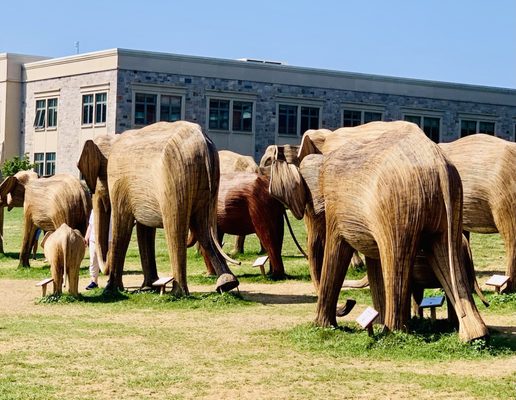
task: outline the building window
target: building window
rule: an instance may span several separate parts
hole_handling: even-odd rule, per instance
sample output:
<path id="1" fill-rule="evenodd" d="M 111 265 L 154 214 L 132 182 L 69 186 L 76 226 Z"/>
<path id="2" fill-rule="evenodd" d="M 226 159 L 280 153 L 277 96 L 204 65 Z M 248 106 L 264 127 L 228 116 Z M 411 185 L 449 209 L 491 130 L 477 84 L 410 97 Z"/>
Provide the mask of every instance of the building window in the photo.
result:
<path id="1" fill-rule="evenodd" d="M 55 168 L 56 152 L 49 152 L 47 153 L 34 153 L 34 171 L 40 176 L 51 176 L 55 174 Z"/>
<path id="2" fill-rule="evenodd" d="M 135 125 L 147 125 L 156 122 L 157 96 L 158 95 L 154 94 L 136 93 L 135 100 Z"/>
<path id="3" fill-rule="evenodd" d="M 107 101 L 107 93 L 103 92 L 105 93 L 96 93 L 95 96 L 95 123 L 98 124 L 104 124 L 106 123 Z"/>
<path id="4" fill-rule="evenodd" d="M 82 125 L 89 125 L 93 124 L 94 102 L 94 98 L 93 94 L 89 94 L 87 95 L 83 95 L 82 98 Z"/>
<path id="5" fill-rule="evenodd" d="M 101 93 L 89 94 L 82 95 L 82 125 L 104 124 L 106 123 L 107 101 L 107 95 L 106 91 Z"/>
<path id="6" fill-rule="evenodd" d="M 440 139 L 440 118 L 436 117 L 423 116 L 419 115 L 405 115 L 403 120 L 414 123 L 419 126 L 430 139 L 436 143 L 439 143 Z"/>
<path id="7" fill-rule="evenodd" d="M 307 129 L 318 129 L 320 126 L 320 107 L 302 106 L 283 104 L 279 104 L 278 109 L 278 135 L 301 136 Z"/>
<path id="8" fill-rule="evenodd" d="M 44 153 L 34 153 L 34 170 L 38 175 L 40 177 L 44 175 Z"/>
<path id="9" fill-rule="evenodd" d="M 233 125 L 233 131 L 252 132 L 253 102 L 233 101 Z"/>
<path id="10" fill-rule="evenodd" d="M 254 102 L 228 99 L 219 99 L 213 98 L 209 99 L 208 120 L 208 127 L 210 130 L 214 130 L 230 132 L 242 132 L 249 133 L 253 132 L 253 112 Z"/>
<path id="11" fill-rule="evenodd" d="M 214 130 L 229 130 L 229 107 L 230 101 L 228 100 L 210 99 L 209 104 L 209 129 Z"/>
<path id="12" fill-rule="evenodd" d="M 352 109 L 343 109 L 342 127 L 352 127 L 364 124 L 369 122 L 376 121 L 382 121 L 382 113 L 375 111 L 360 110 Z"/>
<path id="13" fill-rule="evenodd" d="M 146 93 L 136 92 L 134 95 L 134 125 L 146 125 L 151 124 L 157 121 L 173 122 L 183 119 L 183 96 L 164 93 Z"/>
<path id="14" fill-rule="evenodd" d="M 495 135 L 495 122 L 489 121 L 485 121 L 469 119 L 462 119 L 461 122 L 460 134 L 462 138 L 463 137 L 474 134 L 478 133 L 482 133 L 491 135 Z"/>
<path id="15" fill-rule="evenodd" d="M 48 99 L 42 99 L 36 100 L 36 114 L 33 127 L 40 130 L 47 128 L 57 128 L 57 116 L 58 98 L 50 98 Z"/>
<path id="16" fill-rule="evenodd" d="M 164 121 L 171 122 L 177 121 L 181 119 L 182 98 L 180 96 L 160 95 L 160 121 Z"/>

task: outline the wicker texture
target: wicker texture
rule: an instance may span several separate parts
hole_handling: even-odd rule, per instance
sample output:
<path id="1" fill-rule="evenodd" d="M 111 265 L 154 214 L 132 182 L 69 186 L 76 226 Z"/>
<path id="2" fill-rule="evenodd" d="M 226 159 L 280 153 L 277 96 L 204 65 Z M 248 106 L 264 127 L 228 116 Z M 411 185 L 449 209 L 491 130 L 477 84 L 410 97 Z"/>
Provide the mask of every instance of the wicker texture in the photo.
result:
<path id="1" fill-rule="evenodd" d="M 353 128 L 344 128 L 332 133 L 322 132 L 325 139 L 315 143 L 306 134 L 299 151 L 300 167 L 297 172 L 280 160 L 272 164 L 272 180 L 277 179 L 284 183 L 276 185 L 271 181 L 271 187 L 290 191 L 288 201 L 292 202 L 296 210 L 306 211 L 307 226 L 324 239 L 324 252 L 322 258 L 320 248 L 310 252 L 322 262 L 316 322 L 321 326 L 336 325 L 335 317 L 338 295 L 355 248 L 372 260 L 380 260 L 377 267 L 368 264 L 368 273 L 374 302 L 388 329 L 405 329 L 410 313 L 410 276 L 417 252 L 423 243 L 428 250 L 429 263 L 457 310 L 460 318 L 459 334 L 464 341 L 487 336 L 488 331 L 479 314 L 470 292 L 467 275 L 460 255 L 462 223 L 462 192 L 460 178 L 455 168 L 445 158 L 437 145 L 428 139 L 416 125 L 398 120 L 397 122 L 376 122 Z M 322 143 L 324 155 L 311 155 Z M 303 178 L 304 185 L 298 184 L 300 172 Z M 339 139 L 328 140 L 331 135 Z M 308 240 L 312 245 L 317 240 Z"/>
<path id="2" fill-rule="evenodd" d="M 506 267 L 506 274 L 510 279 L 508 286 L 508 291 L 516 291 L 516 178 L 513 168 L 516 163 L 516 144 L 486 134 L 475 134 L 450 143 L 440 145 L 445 154 L 456 167 L 459 172 L 463 184 L 464 198 L 463 224 L 466 231 L 481 233 L 492 233 L 499 232 L 504 242 L 507 262 Z"/>

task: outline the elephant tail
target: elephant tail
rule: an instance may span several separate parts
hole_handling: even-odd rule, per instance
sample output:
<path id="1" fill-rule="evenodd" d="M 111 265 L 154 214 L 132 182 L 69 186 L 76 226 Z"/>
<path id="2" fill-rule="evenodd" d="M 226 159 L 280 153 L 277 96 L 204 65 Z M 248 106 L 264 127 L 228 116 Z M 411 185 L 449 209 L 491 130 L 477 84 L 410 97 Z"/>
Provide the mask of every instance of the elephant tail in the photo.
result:
<path id="1" fill-rule="evenodd" d="M 291 226 L 288 216 L 285 209 L 283 211 L 284 218 L 287 223 L 291 236 L 300 252 L 302 253 L 306 260 L 308 257 L 305 251 L 303 250 L 298 241 Z"/>
<path id="2" fill-rule="evenodd" d="M 443 162 L 442 169 L 440 176 L 440 183 L 446 212 L 447 224 L 448 252 L 448 258 L 452 287 L 452 292 L 455 299 L 455 308 L 459 317 L 464 317 L 465 313 L 460 301 L 458 292 L 456 275 L 458 271 L 455 260 L 459 260 L 459 254 L 457 254 L 457 241 L 462 233 L 462 184 L 458 172 L 455 167 L 447 162 Z M 454 194 L 451 187 L 458 187 L 458 198 L 454 199 Z"/>

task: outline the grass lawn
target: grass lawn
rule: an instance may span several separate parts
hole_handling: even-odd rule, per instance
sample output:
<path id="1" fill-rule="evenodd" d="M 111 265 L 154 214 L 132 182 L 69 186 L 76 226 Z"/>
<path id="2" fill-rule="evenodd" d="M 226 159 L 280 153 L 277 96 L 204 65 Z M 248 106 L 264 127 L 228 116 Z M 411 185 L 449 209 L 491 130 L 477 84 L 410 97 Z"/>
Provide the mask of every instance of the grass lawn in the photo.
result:
<path id="1" fill-rule="evenodd" d="M 463 344 L 444 319 L 445 307 L 439 311 L 437 321 L 412 319 L 408 333 L 397 332 L 386 336 L 377 325 L 371 338 L 353 321 L 371 302 L 368 289 L 342 291 L 341 300 L 351 297 L 358 301 L 355 310 L 341 320 L 341 329 L 323 329 L 313 326 L 316 297 L 310 280 L 306 261 L 299 253 L 286 231 L 283 254 L 288 280 L 277 283 L 263 276 L 251 265 L 259 255 L 259 244 L 255 236 L 247 237 L 245 254 L 236 256 L 243 265 L 230 267 L 240 280 L 240 293 L 214 294 L 215 278 L 206 276 L 203 260 L 193 248 L 188 251 L 188 281 L 192 297 L 180 298 L 152 293 L 125 293 L 115 297 L 105 297 L 100 289 L 83 291 L 88 282 L 88 260 L 84 259 L 80 280 L 81 295 L 77 298 L 66 296 L 41 298 L 41 289 L 34 287 L 37 281 L 51 274 L 41 252 L 30 269 L 17 269 L 21 232 L 22 210 L 15 209 L 5 215 L 4 237 L 6 254 L 0 257 L 0 399 L 181 399 L 200 398 L 309 399 L 332 398 L 507 399 L 516 397 L 516 295 L 495 295 L 489 287 L 486 292 L 492 304 L 487 309 L 478 302 L 478 307 L 491 332 L 491 341 Z M 472 235 L 472 246 L 477 274 L 481 285 L 494 273 L 504 273 L 504 250 L 498 235 Z M 126 258 L 124 281 L 126 286 L 137 286 L 142 280 L 137 246 L 134 236 Z M 160 276 L 169 275 L 170 269 L 163 233 L 158 229 L 156 251 Z M 304 223 L 292 220 L 299 242 L 305 243 Z M 358 280 L 365 272 L 349 270 L 348 277 Z M 233 237 L 225 236 L 225 251 L 233 248 Z M 105 285 L 106 278 L 101 276 L 100 285 Z"/>

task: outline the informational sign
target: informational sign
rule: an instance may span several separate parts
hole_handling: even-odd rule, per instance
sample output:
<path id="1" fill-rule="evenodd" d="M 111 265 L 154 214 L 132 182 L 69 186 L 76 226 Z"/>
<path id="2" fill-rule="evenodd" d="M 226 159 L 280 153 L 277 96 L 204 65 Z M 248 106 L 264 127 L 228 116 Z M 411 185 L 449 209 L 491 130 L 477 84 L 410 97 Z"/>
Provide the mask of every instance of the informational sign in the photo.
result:
<path id="1" fill-rule="evenodd" d="M 267 262 L 268 258 L 268 256 L 263 256 L 256 259 L 253 265 L 253 267 L 257 267 L 262 266 Z"/>
<path id="2" fill-rule="evenodd" d="M 432 297 L 427 297 L 423 298 L 419 307 L 421 308 L 438 307 L 442 306 L 444 302 L 444 296 L 434 296 Z"/>
<path id="3" fill-rule="evenodd" d="M 376 310 L 371 307 L 367 307 L 365 311 L 356 319 L 356 322 L 360 324 L 364 329 L 368 327 L 378 316 L 379 314 Z"/>
<path id="4" fill-rule="evenodd" d="M 497 287 L 504 285 L 509 279 L 509 277 L 508 276 L 500 275 L 494 275 L 485 283 L 488 285 L 495 286 L 499 286 Z"/>

